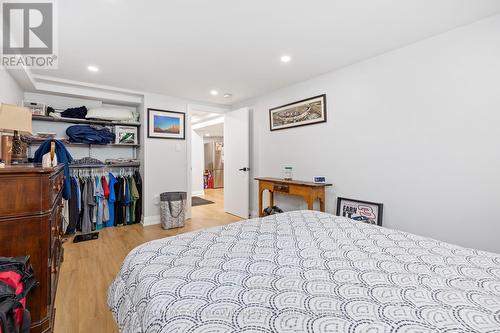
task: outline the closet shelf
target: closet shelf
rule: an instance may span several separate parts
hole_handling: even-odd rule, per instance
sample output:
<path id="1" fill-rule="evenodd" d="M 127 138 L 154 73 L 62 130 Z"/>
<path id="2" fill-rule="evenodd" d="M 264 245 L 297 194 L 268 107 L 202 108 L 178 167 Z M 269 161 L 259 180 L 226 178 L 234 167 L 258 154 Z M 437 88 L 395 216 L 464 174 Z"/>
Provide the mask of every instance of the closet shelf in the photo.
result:
<path id="1" fill-rule="evenodd" d="M 132 148 L 137 148 L 141 146 L 138 144 L 119 144 L 115 143 L 105 144 L 91 144 L 81 143 L 67 142 L 63 142 L 64 145 L 71 146 L 84 146 L 89 147 L 87 146 L 94 147 L 117 147 L 121 148 L 125 147 Z M 31 146 L 38 145 L 39 145 L 43 143 L 44 142 L 32 142 L 27 144 Z"/>
<path id="2" fill-rule="evenodd" d="M 69 123 L 78 124 L 91 124 L 113 126 L 117 125 L 126 126 L 130 126 L 139 127 L 142 125 L 139 123 L 134 123 L 110 121 L 100 120 L 88 120 L 84 119 L 66 118 L 56 118 L 49 116 L 36 115 L 32 115 L 32 120 L 42 121 L 55 122 Z"/>

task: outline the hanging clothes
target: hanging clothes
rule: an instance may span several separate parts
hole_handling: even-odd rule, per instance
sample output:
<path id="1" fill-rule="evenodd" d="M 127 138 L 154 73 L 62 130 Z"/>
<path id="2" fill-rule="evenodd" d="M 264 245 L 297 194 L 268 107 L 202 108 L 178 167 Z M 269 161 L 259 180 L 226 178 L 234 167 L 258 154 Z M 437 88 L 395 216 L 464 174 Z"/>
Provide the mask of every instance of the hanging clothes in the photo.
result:
<path id="1" fill-rule="evenodd" d="M 115 185 L 115 196 L 116 200 L 115 203 L 115 219 L 114 224 L 115 226 L 123 224 L 125 216 L 125 184 L 123 178 L 124 177 L 119 177 L 118 179 L 117 177 L 117 182 Z"/>
<path id="2" fill-rule="evenodd" d="M 77 225 L 80 218 L 80 210 L 79 208 L 81 204 L 80 203 L 79 183 L 76 177 L 72 176 L 70 180 L 71 184 L 71 197 L 69 201 L 68 200 L 69 206 L 69 221 L 68 225 L 66 229 L 66 234 L 74 234 L 76 231 Z"/>
<path id="3" fill-rule="evenodd" d="M 94 175 L 94 172 L 83 171 L 84 175 L 81 175 L 78 171 L 78 176 L 72 175 L 70 179 L 71 198 L 68 202 L 68 225 L 65 229 L 67 234 L 72 234 L 78 231 L 86 233 L 106 227 L 131 224 L 140 222 L 141 210 L 141 204 L 140 206 L 142 186 L 139 172 L 132 174 L 116 176 L 111 172 L 105 175 L 99 176 Z"/>
<path id="4" fill-rule="evenodd" d="M 104 197 L 103 200 L 103 213 L 102 220 L 105 227 L 106 225 L 106 224 L 109 220 L 109 210 L 108 206 L 109 194 L 109 189 L 106 177 L 102 175 L 101 179 L 101 182 L 103 190 Z"/>
<path id="5" fill-rule="evenodd" d="M 128 179 L 129 179 L 130 189 L 131 204 L 130 205 L 130 224 L 138 223 L 139 222 L 136 218 L 135 213 L 137 201 L 139 198 L 139 193 L 138 191 L 136 182 L 133 176 L 129 176 Z"/>
<path id="6" fill-rule="evenodd" d="M 117 182 L 117 181 L 113 174 L 109 172 L 109 196 L 108 201 L 109 219 L 107 223 L 106 222 L 106 227 L 110 227 L 115 225 L 115 203 L 116 199 L 115 192 L 115 186 Z"/>
<path id="7" fill-rule="evenodd" d="M 124 224 L 129 224 L 130 214 L 129 205 L 130 207 L 130 188 L 128 180 L 128 177 L 121 177 L 123 178 L 124 186 L 124 197 L 125 195 L 124 206 L 125 204 L 124 210 L 125 214 L 124 219 Z"/>
<path id="8" fill-rule="evenodd" d="M 96 189 L 96 194 L 95 192 L 97 210 L 96 225 L 96 230 L 99 230 L 103 228 L 103 208 L 104 192 L 102 186 L 102 182 L 101 182 L 99 177 L 95 177 Z"/>
<path id="9" fill-rule="evenodd" d="M 92 230 L 92 216 L 94 212 L 95 201 L 94 192 L 94 187 L 93 182 L 91 178 L 86 178 L 84 183 L 83 200 L 82 199 L 83 211 L 84 211 L 82 219 L 81 228 L 83 233 L 90 233 Z"/>
<path id="10" fill-rule="evenodd" d="M 133 177 L 135 181 L 138 197 L 135 203 L 135 214 L 134 219 L 135 223 L 140 223 L 142 220 L 142 178 L 140 172 L 136 170 Z"/>

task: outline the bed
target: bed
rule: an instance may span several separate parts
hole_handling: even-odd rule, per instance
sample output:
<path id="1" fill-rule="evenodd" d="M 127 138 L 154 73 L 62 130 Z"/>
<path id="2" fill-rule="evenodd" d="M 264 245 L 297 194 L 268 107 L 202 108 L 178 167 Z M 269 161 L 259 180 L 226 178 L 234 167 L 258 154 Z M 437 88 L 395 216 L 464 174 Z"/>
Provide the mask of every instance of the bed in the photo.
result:
<path id="1" fill-rule="evenodd" d="M 296 211 L 183 234 L 146 243 L 130 251 L 108 293 L 108 304 L 121 332 L 249 332 L 496 332 L 500 332 L 500 255 L 457 246 L 403 232 L 366 224 L 320 212 Z"/>

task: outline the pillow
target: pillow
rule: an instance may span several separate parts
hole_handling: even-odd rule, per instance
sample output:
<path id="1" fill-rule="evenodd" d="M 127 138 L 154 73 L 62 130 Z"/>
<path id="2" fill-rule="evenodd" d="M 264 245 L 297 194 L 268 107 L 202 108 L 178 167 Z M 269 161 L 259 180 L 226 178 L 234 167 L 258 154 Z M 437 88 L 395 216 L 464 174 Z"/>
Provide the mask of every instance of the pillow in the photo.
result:
<path id="1" fill-rule="evenodd" d="M 88 119 L 113 120 L 111 121 L 130 121 L 134 120 L 134 114 L 131 110 L 123 108 L 117 108 L 102 107 L 98 108 L 89 109 L 85 118 Z"/>

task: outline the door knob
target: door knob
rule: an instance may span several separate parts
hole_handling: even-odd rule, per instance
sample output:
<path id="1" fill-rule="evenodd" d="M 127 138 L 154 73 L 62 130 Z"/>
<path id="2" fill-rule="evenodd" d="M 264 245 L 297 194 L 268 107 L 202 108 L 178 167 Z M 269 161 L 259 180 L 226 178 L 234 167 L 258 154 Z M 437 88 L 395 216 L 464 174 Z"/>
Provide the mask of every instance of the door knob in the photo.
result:
<path id="1" fill-rule="evenodd" d="M 244 172 L 249 171 L 250 171 L 250 168 L 246 167 L 239 169 L 239 171 L 246 171 Z"/>

